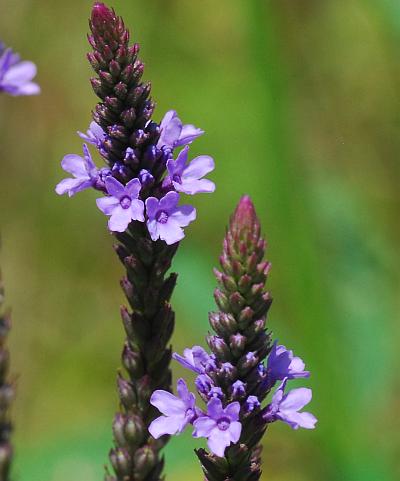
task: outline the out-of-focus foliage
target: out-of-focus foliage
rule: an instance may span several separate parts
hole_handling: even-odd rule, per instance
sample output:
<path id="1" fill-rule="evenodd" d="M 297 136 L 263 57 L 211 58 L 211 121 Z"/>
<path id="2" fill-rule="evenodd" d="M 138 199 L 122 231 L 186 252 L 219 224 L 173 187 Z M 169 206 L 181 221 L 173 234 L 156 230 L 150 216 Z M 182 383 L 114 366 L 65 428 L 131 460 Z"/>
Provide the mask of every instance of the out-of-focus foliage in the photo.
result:
<path id="1" fill-rule="evenodd" d="M 175 108 L 185 122 L 195 123 L 208 133 L 192 147 L 195 153 L 209 153 L 215 156 L 217 192 L 211 196 L 197 196 L 198 220 L 191 227 L 175 262 L 181 278 L 174 298 L 177 314 L 176 349 L 199 342 L 207 328 L 207 311 L 213 308 L 212 266 L 216 262 L 225 224 L 241 193 L 252 194 L 270 244 L 269 257 L 273 264 L 269 285 L 275 299 L 269 321 L 276 336 L 305 359 L 313 375 L 308 383 L 314 390 L 312 409 L 320 420 L 316 431 L 291 432 L 287 426 L 273 425 L 265 438 L 264 463 L 265 479 L 272 481 L 393 481 L 399 478 L 399 381 L 396 352 L 399 339 L 399 245 L 400 59 L 400 9 L 396 0 L 228 0 L 192 2 L 181 0 L 115 0 L 113 5 L 132 28 L 134 40 L 141 42 L 147 78 L 152 80 L 158 120 L 168 108 Z M 88 81 L 91 72 L 85 59 L 87 20 L 91 5 L 90 1 L 1 0 L 0 32 L 2 40 L 38 65 L 42 95 L 36 98 L 0 97 L 0 223 L 2 234 L 2 262 L 8 301 L 13 307 L 12 369 L 18 376 L 18 399 L 15 410 L 17 451 L 15 477 L 27 481 L 99 480 L 111 440 L 111 419 L 116 406 L 115 377 L 123 335 L 117 309 L 123 298 L 117 282 L 122 271 L 113 252 L 105 218 L 94 205 L 95 193 L 82 193 L 71 199 L 57 197 L 52 190 L 62 174 L 58 161 L 68 152 L 80 153 L 81 143 L 74 131 L 86 129 L 95 100 Z M 169 478 L 176 480 L 202 480 L 188 437 L 172 439 L 167 451 Z"/>

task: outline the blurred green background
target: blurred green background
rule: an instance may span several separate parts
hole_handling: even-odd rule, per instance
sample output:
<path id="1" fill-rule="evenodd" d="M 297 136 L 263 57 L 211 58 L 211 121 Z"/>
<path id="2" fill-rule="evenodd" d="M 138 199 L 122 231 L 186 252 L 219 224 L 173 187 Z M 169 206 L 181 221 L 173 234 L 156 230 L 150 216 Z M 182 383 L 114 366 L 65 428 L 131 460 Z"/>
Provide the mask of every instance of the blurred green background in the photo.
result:
<path id="1" fill-rule="evenodd" d="M 269 241 L 268 257 L 274 266 L 268 283 L 274 298 L 269 324 L 278 339 L 304 358 L 313 375 L 307 383 L 315 393 L 310 409 L 320 419 L 316 431 L 291 431 L 287 425 L 273 425 L 265 438 L 263 479 L 273 481 L 393 481 L 400 478 L 400 383 L 397 347 L 400 340 L 399 318 L 400 96 L 400 5 L 398 0 L 176 0 L 114 0 L 113 5 L 132 29 L 134 39 L 141 43 L 147 79 L 152 79 L 157 121 L 170 108 L 176 109 L 184 121 L 204 128 L 207 134 L 193 145 L 194 153 L 209 153 L 215 158 L 217 191 L 213 196 L 197 196 L 198 220 L 190 228 L 174 264 L 181 277 L 174 298 L 178 325 L 173 341 L 177 350 L 204 339 L 215 282 L 212 274 L 228 217 L 242 193 L 252 194 Z M 123 270 L 113 253 L 104 215 L 95 207 L 96 192 L 85 192 L 71 199 L 56 197 L 53 186 L 64 176 L 58 163 L 66 153 L 80 153 L 82 143 L 74 131 L 86 129 L 96 100 L 88 81 L 91 72 L 85 58 L 87 23 L 91 1 L 1 0 L 0 38 L 38 66 L 42 95 L 34 98 L 0 97 L 0 223 L 3 241 L 1 262 L 7 289 L 7 303 L 13 307 L 12 370 L 18 378 L 18 398 L 14 409 L 16 450 L 15 479 L 29 481 L 100 480 L 111 442 L 111 421 L 117 405 L 115 378 L 123 337 L 118 311 L 123 299 L 118 280 Z M 167 450 L 168 480 L 201 480 L 202 476 L 192 451 L 194 445 L 188 436 L 173 439 Z"/>

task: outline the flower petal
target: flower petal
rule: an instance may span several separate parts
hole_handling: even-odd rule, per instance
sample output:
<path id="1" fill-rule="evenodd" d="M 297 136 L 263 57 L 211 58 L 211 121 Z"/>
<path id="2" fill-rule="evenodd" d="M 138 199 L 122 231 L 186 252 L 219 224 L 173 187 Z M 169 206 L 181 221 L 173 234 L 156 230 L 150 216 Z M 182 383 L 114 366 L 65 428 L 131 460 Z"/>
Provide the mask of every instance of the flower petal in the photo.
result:
<path id="1" fill-rule="evenodd" d="M 238 402 L 234 402 L 230 404 L 224 409 L 225 414 L 229 417 L 231 421 L 238 421 L 239 417 L 240 409 L 240 403 Z"/>
<path id="2" fill-rule="evenodd" d="M 154 219 L 159 209 L 159 201 L 157 198 L 153 197 L 148 197 L 150 198 L 147 198 L 145 203 L 146 207 L 146 212 L 149 219 Z"/>
<path id="3" fill-rule="evenodd" d="M 119 200 L 112 196 L 107 196 L 100 198 L 96 199 L 96 203 L 99 209 L 106 215 L 112 215 L 112 214 L 114 210 L 119 204 Z"/>
<path id="4" fill-rule="evenodd" d="M 169 191 L 159 202 L 159 210 L 163 210 L 169 214 L 171 214 L 176 207 L 179 201 L 179 195 L 177 192 Z"/>
<path id="5" fill-rule="evenodd" d="M 212 419 L 217 420 L 224 415 L 224 411 L 223 409 L 221 400 L 218 398 L 213 398 L 208 402 L 207 407 L 208 414 Z"/>
<path id="6" fill-rule="evenodd" d="M 148 220 L 147 223 L 147 227 L 152 240 L 155 241 L 159 238 L 159 234 L 158 230 L 159 224 L 156 220 Z M 147 206 L 147 201 L 146 204 Z"/>
<path id="7" fill-rule="evenodd" d="M 193 206 L 189 205 L 182 205 L 177 208 L 169 217 L 169 223 L 172 219 L 177 222 L 179 226 L 184 227 L 188 226 L 190 223 L 196 219 L 196 210 Z"/>
<path id="8" fill-rule="evenodd" d="M 169 245 L 175 244 L 185 237 L 183 229 L 179 225 L 171 216 L 166 223 L 158 223 L 157 227 L 160 238 L 165 241 Z"/>
<path id="9" fill-rule="evenodd" d="M 138 199 L 133 199 L 131 202 L 130 212 L 131 218 L 132 220 L 136 220 L 142 222 L 144 222 L 145 218 L 144 217 L 144 202 Z"/>
<path id="10" fill-rule="evenodd" d="M 195 429 L 193 433 L 193 437 L 197 438 L 202 437 L 206 437 L 206 438 L 210 436 L 212 430 L 217 427 L 216 421 L 212 419 L 207 416 L 197 418 L 194 422 L 193 425 Z"/>
<path id="11" fill-rule="evenodd" d="M 215 191 L 215 183 L 207 179 L 193 180 L 187 180 L 182 178 L 180 183 L 173 181 L 173 185 L 178 192 L 182 192 L 189 195 L 193 195 L 199 193 L 211 193 Z"/>
<path id="12" fill-rule="evenodd" d="M 213 170 L 214 170 L 215 166 L 213 158 L 204 154 L 193 159 L 189 164 L 185 170 L 183 174 L 183 178 L 190 180 L 196 179 L 200 179 Z"/>
<path id="13" fill-rule="evenodd" d="M 109 194 L 119 199 L 125 195 L 126 195 L 126 193 L 124 185 L 118 181 L 118 180 L 111 176 L 110 176 L 106 178 L 105 183 L 107 191 Z"/>
<path id="14" fill-rule="evenodd" d="M 167 434 L 169 435 L 173 435 L 181 432 L 187 424 L 184 416 L 160 416 L 151 423 L 149 427 L 149 431 L 152 436 L 157 439 L 162 436 Z"/>
<path id="15" fill-rule="evenodd" d="M 152 395 L 150 399 L 150 403 L 154 406 L 163 414 L 169 416 L 177 416 L 181 415 L 184 416 L 187 409 L 184 402 L 176 396 L 171 393 L 167 391 L 161 390 L 156 390 Z"/>
<path id="16" fill-rule="evenodd" d="M 131 209 L 124 209 L 119 205 L 114 208 L 109 221 L 108 224 L 109 229 L 113 232 L 124 232 L 127 228 L 132 220 L 131 213 Z"/>
<path id="17" fill-rule="evenodd" d="M 312 390 L 308 388 L 298 388 L 292 390 L 286 395 L 284 397 L 280 404 L 279 409 L 281 411 L 298 411 L 310 402 L 312 398 Z"/>
<path id="18" fill-rule="evenodd" d="M 37 72 L 37 67 L 33 62 L 29 61 L 23 61 L 15 65 L 14 65 L 8 69 L 3 78 L 4 83 L 12 85 L 20 85 L 31 81 L 35 76 Z"/>
<path id="19" fill-rule="evenodd" d="M 230 434 L 228 430 L 227 431 L 223 431 L 217 428 L 214 428 L 211 433 L 208 440 L 208 446 L 211 452 L 217 456 L 223 457 L 225 452 L 226 447 L 231 444 Z"/>
<path id="20" fill-rule="evenodd" d="M 182 123 L 174 109 L 166 113 L 160 125 L 161 133 L 157 146 L 160 147 L 164 146 L 173 147 L 178 140 L 180 136 L 182 129 Z"/>
<path id="21" fill-rule="evenodd" d="M 183 126 L 178 141 L 175 142 L 175 147 L 178 147 L 190 143 L 198 137 L 204 134 L 204 130 L 197 128 L 193 125 L 189 124 Z"/>
<path id="22" fill-rule="evenodd" d="M 139 193 L 141 189 L 141 184 L 139 179 L 138 178 L 134 178 L 126 184 L 125 190 L 129 195 L 131 199 L 137 199 L 139 195 Z"/>
<path id="23" fill-rule="evenodd" d="M 89 180 L 89 176 L 85 166 L 85 161 L 81 156 L 74 154 L 68 154 L 62 159 L 61 164 L 62 168 L 67 172 L 72 174 L 75 178 L 81 178 L 83 177 Z"/>
<path id="24" fill-rule="evenodd" d="M 240 422 L 236 421 L 230 424 L 229 429 L 230 434 L 230 438 L 233 443 L 237 443 L 239 441 L 242 430 L 242 425 Z"/>

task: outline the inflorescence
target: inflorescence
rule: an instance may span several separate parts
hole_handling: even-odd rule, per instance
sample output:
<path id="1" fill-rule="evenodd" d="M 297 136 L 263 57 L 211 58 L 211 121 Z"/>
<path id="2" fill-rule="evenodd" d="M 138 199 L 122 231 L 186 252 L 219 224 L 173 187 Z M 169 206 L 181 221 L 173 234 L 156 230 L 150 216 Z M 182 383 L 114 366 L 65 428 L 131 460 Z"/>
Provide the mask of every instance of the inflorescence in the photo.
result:
<path id="1" fill-rule="evenodd" d="M 189 161 L 189 145 L 205 132 L 192 125 L 184 125 L 174 110 L 168 111 L 160 124 L 151 119 L 155 105 L 149 98 L 151 84 L 140 81 L 145 67 L 137 57 L 139 45 L 128 46 L 129 34 L 120 18 L 102 4 L 95 4 L 91 20 L 92 36 L 88 37 L 95 51 L 87 56 L 99 77 L 92 80 L 92 86 L 102 101 L 93 114 L 94 119 L 86 133 L 77 132 L 84 141 L 83 156 L 71 154 L 65 156 L 62 161 L 62 168 L 73 176 L 61 181 L 56 188 L 57 193 L 72 196 L 85 189 L 93 188 L 106 195 L 97 200 L 97 207 L 109 218 L 108 227 L 113 232 L 125 232 L 132 221 L 145 222 L 152 241 L 160 239 L 171 245 L 181 240 L 184 236 L 183 228 L 189 225 L 196 217 L 196 209 L 189 205 L 179 205 L 181 194 L 212 193 L 215 189 L 214 182 L 203 178 L 214 169 L 214 160 L 209 156 L 203 154 Z M 97 169 L 87 145 L 93 145 L 107 165 Z"/>
<path id="2" fill-rule="evenodd" d="M 271 346 L 270 335 L 266 330 L 266 316 L 272 300 L 264 288 L 270 264 L 264 260 L 265 241 L 260 235 L 260 225 L 250 198 L 245 196 L 241 200 L 232 218 L 225 239 L 221 261 L 221 271 L 215 271 L 219 286 L 214 295 L 220 311 L 210 313 L 210 324 L 215 333 L 206 337 L 211 353 L 199 346 L 184 350 L 183 356 L 176 353 L 172 357 L 182 365 L 197 374 L 195 384 L 198 394 L 206 404 L 206 410 L 197 407 L 194 394 L 190 392 L 184 379 L 178 379 L 177 396 L 159 389 L 151 396 L 151 403 L 163 414 L 153 421 L 149 429 L 154 437 L 179 434 L 189 425 L 193 426 L 193 438 L 206 437 L 211 455 L 202 450 L 197 452 L 209 481 L 230 479 L 234 472 L 241 469 L 247 474 L 233 479 L 258 479 L 260 472 L 258 443 L 270 423 L 280 420 L 295 428 L 313 429 L 317 419 L 311 413 L 299 411 L 311 400 L 311 390 L 307 388 L 297 388 L 285 393 L 289 380 L 309 377 L 303 361 L 284 346 L 275 341 Z M 279 382 L 270 402 L 265 405 L 264 399 Z M 225 457 L 227 462 L 222 464 L 215 459 Z M 233 444 L 239 449 L 226 449 Z"/>

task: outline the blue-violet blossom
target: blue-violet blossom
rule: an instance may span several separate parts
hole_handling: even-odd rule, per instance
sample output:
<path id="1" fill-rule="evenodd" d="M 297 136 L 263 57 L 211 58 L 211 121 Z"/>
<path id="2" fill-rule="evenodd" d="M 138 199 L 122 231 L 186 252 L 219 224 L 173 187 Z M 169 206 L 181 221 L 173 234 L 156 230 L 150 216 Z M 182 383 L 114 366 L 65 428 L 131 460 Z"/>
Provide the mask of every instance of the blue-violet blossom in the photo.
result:
<path id="1" fill-rule="evenodd" d="M 104 131 L 101 126 L 96 123 L 93 120 L 90 124 L 89 128 L 86 133 L 87 134 L 78 131 L 78 135 L 86 142 L 95 146 L 101 151 L 103 143 L 106 138 L 106 135 Z"/>
<path id="2" fill-rule="evenodd" d="M 136 220 L 144 223 L 144 202 L 138 199 L 141 186 L 139 179 L 135 178 L 128 182 L 125 186 L 113 177 L 106 177 L 105 184 L 109 196 L 103 197 L 96 200 L 97 205 L 102 212 L 107 216 L 111 216 L 108 225 L 110 230 L 114 232 L 124 232 L 127 228 L 131 221 Z"/>
<path id="3" fill-rule="evenodd" d="M 265 416 L 266 422 L 272 422 L 276 420 L 280 420 L 286 423 L 294 429 L 298 429 L 300 427 L 307 429 L 313 429 L 317 421 L 314 415 L 308 412 L 298 412 L 312 400 L 312 391 L 308 388 L 300 388 L 294 389 L 285 394 L 284 395 L 287 379 L 285 379 L 277 389 L 273 395 L 271 403 L 268 407 Z"/>
<path id="4" fill-rule="evenodd" d="M 167 434 L 171 435 L 176 434 L 180 434 L 196 415 L 195 400 L 194 394 L 190 393 L 184 380 L 179 378 L 177 386 L 178 397 L 164 390 L 157 390 L 151 395 L 150 403 L 157 408 L 163 415 L 155 419 L 149 426 L 149 431 L 152 436 L 157 439 L 162 436 Z"/>
<path id="5" fill-rule="evenodd" d="M 56 193 L 60 195 L 67 193 L 70 197 L 83 190 L 94 186 L 98 178 L 98 171 L 93 161 L 90 153 L 85 143 L 83 149 L 84 157 L 74 154 L 69 154 L 64 157 L 61 163 L 62 168 L 67 172 L 73 175 L 74 178 L 63 179 L 56 187 Z"/>
<path id="6" fill-rule="evenodd" d="M 171 356 L 183 366 L 188 369 L 199 374 L 203 374 L 205 371 L 205 365 L 211 356 L 200 346 L 194 346 L 190 349 L 188 348 L 184 349 L 183 356 L 176 353 Z"/>
<path id="7" fill-rule="evenodd" d="M 13 52 L 10 48 L 6 49 L 2 43 L 0 43 L 0 91 L 3 91 L 13 96 L 26 95 L 35 95 L 40 93 L 40 86 L 31 80 L 36 76 L 37 70 L 36 65 L 30 61 L 21 61 L 19 55 Z"/>
<path id="8" fill-rule="evenodd" d="M 310 373 L 304 370 L 305 365 L 301 358 L 294 356 L 292 350 L 287 350 L 285 346 L 277 344 L 276 340 L 268 357 L 267 366 L 268 382 L 272 385 L 278 380 L 288 379 L 305 378 L 309 377 Z"/>
<path id="9" fill-rule="evenodd" d="M 195 158 L 187 165 L 189 148 L 187 145 L 178 155 L 176 160 L 168 160 L 167 167 L 170 179 L 176 191 L 191 195 L 198 193 L 210 193 L 215 191 L 215 184 L 210 180 L 201 178 L 203 177 L 214 169 L 214 161 L 210 156 L 202 155 Z"/>
<path id="10" fill-rule="evenodd" d="M 161 122 L 160 126 L 161 134 L 157 144 L 158 149 L 164 146 L 171 148 L 171 149 L 188 144 L 204 133 L 204 131 L 192 125 L 183 125 L 175 110 L 170 110 L 165 115 Z"/>
<path id="11" fill-rule="evenodd" d="M 160 200 L 154 197 L 150 197 L 146 199 L 146 212 L 148 217 L 147 226 L 151 237 L 153 241 L 160 239 L 165 241 L 169 245 L 173 244 L 181 240 L 184 236 L 184 232 L 182 228 L 188 226 L 196 217 L 196 211 L 194 207 L 189 205 L 178 206 L 179 196 L 177 192 L 170 191 Z"/>
<path id="12" fill-rule="evenodd" d="M 207 403 L 207 414 L 199 417 L 194 421 L 194 428 L 193 437 L 204 437 L 208 439 L 208 446 L 212 453 L 220 457 L 224 457 L 225 449 L 232 443 L 237 443 L 240 437 L 242 426 L 239 420 L 240 405 L 239 402 L 234 402 L 223 408 L 221 399 L 214 397 Z"/>

